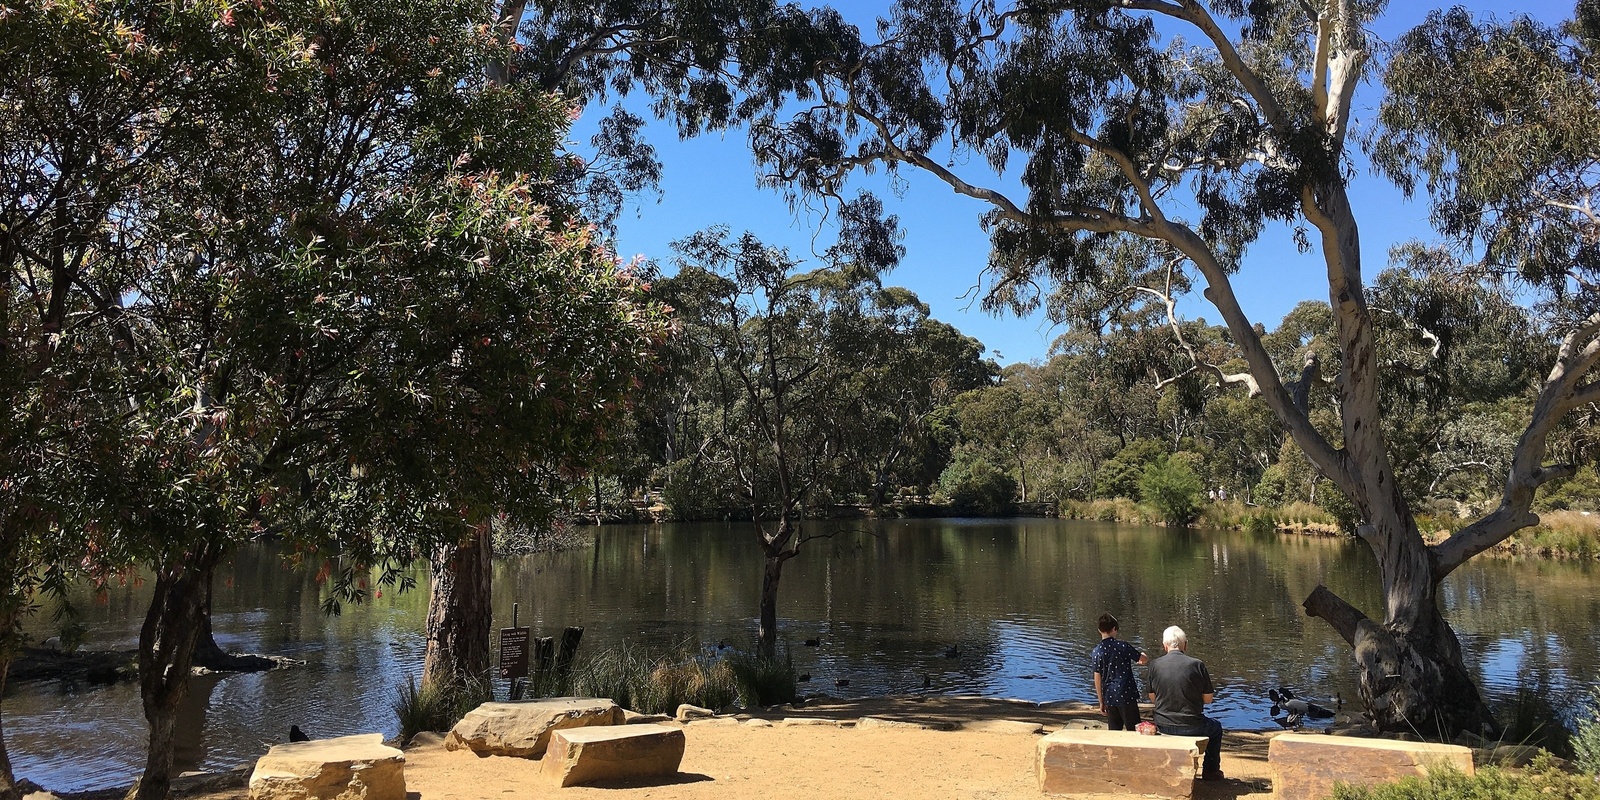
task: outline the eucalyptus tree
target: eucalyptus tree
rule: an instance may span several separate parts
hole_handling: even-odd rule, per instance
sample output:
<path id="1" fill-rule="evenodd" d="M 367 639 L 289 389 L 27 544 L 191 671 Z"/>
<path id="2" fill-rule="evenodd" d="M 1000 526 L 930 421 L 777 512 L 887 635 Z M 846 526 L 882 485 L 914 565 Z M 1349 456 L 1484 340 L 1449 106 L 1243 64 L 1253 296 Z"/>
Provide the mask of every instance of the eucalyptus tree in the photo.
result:
<path id="1" fill-rule="evenodd" d="M 730 475 L 758 528 L 758 542 L 763 554 L 763 575 L 759 600 L 759 645 L 764 653 L 773 654 L 776 645 L 778 591 L 785 563 L 799 554 L 805 542 L 829 535 L 809 531 L 804 520 L 805 503 L 842 464 L 849 425 L 848 386 L 860 366 L 857 348 L 865 322 L 862 293 L 878 289 L 876 276 L 901 256 L 893 238 L 830 248 L 824 266 L 806 273 L 785 250 L 767 245 L 748 232 L 732 239 L 724 228 L 711 228 L 676 243 L 678 271 L 663 285 L 703 373 L 698 380 L 707 418 L 700 423 L 707 438 L 702 453 Z M 866 201 L 846 208 L 846 223 L 859 214 L 876 215 L 881 209 Z"/>
<path id="2" fill-rule="evenodd" d="M 994 244 L 988 272 L 996 302 L 1029 302 L 1026 289 L 1043 276 L 1110 305 L 1135 286 L 1157 304 L 1193 279 L 1220 314 L 1244 367 L 1235 371 L 1197 357 L 1196 367 L 1217 382 L 1259 396 L 1318 470 L 1355 503 L 1362 521 L 1358 530 L 1377 558 L 1386 606 L 1378 623 L 1321 587 L 1306 602 L 1355 648 L 1362 700 L 1383 728 L 1479 728 L 1495 726 L 1438 605 L 1438 584 L 1467 559 L 1535 520 L 1528 508 L 1538 486 L 1570 470 L 1543 462 L 1549 427 L 1600 394 L 1589 375 L 1600 354 L 1600 318 L 1573 303 L 1592 299 L 1583 195 L 1572 191 L 1554 202 L 1528 203 L 1548 183 L 1586 189 L 1594 107 L 1585 25 L 1576 26 L 1564 48 L 1540 50 L 1511 34 L 1530 24 L 1466 32 L 1516 45 L 1537 70 L 1506 80 L 1513 94 L 1454 56 L 1471 54 L 1432 27 L 1405 43 L 1390 86 L 1402 96 L 1385 113 L 1392 129 L 1410 131 L 1447 209 L 1473 208 L 1462 234 L 1488 237 L 1490 255 L 1520 259 L 1526 279 L 1560 292 L 1572 321 L 1514 453 L 1500 509 L 1431 547 L 1419 533 L 1384 431 L 1383 378 L 1387 368 L 1363 268 L 1357 210 L 1351 196 L 1352 115 L 1359 86 L 1382 66 L 1366 29 L 1384 3 L 1334 0 L 1201 3 L 1197 0 L 1094 0 L 1015 4 L 904 0 L 880 23 L 880 41 L 864 41 L 831 10 L 812 15 L 817 29 L 831 31 L 834 46 L 814 59 L 804 105 L 775 109 L 753 126 L 752 141 L 772 183 L 804 196 L 832 196 L 861 169 L 916 170 L 987 206 L 982 221 Z M 1231 285 L 1241 257 L 1271 221 L 1289 224 L 1307 254 L 1303 268 L 1327 285 L 1338 365 L 1336 431 L 1319 430 L 1263 343 Z M 1489 179 L 1515 142 L 1522 165 L 1505 180 Z M 1534 102 L 1552 94 L 1563 96 L 1564 123 Z M 1121 252 L 1130 240 L 1146 243 L 1148 257 L 1130 260 Z M 1297 385 L 1312 386 L 1320 365 L 1305 364 Z M 1541 140 L 1525 127 L 1567 132 L 1568 138 Z M 1478 136 L 1500 124 L 1523 134 Z M 1457 92 L 1457 83 L 1482 79 L 1479 88 Z"/>

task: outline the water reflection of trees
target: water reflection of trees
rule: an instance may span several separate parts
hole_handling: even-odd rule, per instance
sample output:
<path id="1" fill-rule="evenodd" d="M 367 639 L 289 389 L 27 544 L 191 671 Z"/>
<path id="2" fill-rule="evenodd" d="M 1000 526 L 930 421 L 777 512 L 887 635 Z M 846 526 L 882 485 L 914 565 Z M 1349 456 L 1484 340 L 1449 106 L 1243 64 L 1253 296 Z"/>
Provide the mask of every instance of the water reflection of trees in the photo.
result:
<path id="1" fill-rule="evenodd" d="M 1095 640 L 1094 619 L 1104 610 L 1120 616 L 1125 637 L 1154 653 L 1165 625 L 1181 624 L 1220 682 L 1237 688 L 1221 697 L 1235 708 L 1250 707 L 1267 686 L 1285 682 L 1322 695 L 1351 691 L 1348 648 L 1322 626 L 1309 624 L 1299 603 L 1320 582 L 1359 605 L 1378 607 L 1373 559 L 1360 543 L 1337 539 L 1158 529 L 1049 520 L 1015 521 L 914 521 L 837 523 L 838 536 L 792 564 L 782 615 L 791 640 L 822 636 L 826 645 L 814 654 L 795 648 L 807 668 L 852 678 L 851 690 L 914 690 L 929 673 L 931 688 L 983 686 L 1023 649 L 1034 662 L 1058 664 L 1049 681 L 1011 686 L 1034 697 L 1088 697 L 1082 662 Z M 536 556 L 503 564 L 501 614 L 517 594 L 526 619 L 551 630 L 567 624 L 588 624 L 590 642 L 691 636 L 736 642 L 752 634 L 759 569 L 746 555 L 748 527 L 732 524 L 608 528 L 592 550 Z M 1492 644 L 1515 640 L 1526 655 L 1516 663 L 1538 679 L 1593 679 L 1597 603 L 1588 597 L 1589 570 L 1573 564 L 1486 562 L 1466 567 L 1443 587 L 1445 601 L 1480 674 L 1502 668 L 1504 660 L 1479 663 Z M 943 660 L 942 649 L 959 641 L 963 658 Z M 1498 672 L 1485 682 L 1494 688 L 1511 685 Z"/>

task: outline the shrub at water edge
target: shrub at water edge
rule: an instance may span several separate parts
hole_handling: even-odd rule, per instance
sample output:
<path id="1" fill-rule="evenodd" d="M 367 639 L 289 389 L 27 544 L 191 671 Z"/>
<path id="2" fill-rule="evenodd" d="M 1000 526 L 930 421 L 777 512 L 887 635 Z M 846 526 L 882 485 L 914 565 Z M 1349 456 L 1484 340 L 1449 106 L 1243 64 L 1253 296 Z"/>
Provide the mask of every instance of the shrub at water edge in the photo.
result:
<path id="1" fill-rule="evenodd" d="M 790 655 L 786 650 L 777 655 L 767 656 L 756 653 L 735 652 L 727 657 L 725 663 L 732 669 L 738 688 L 738 702 L 745 707 L 762 707 L 795 702 L 798 691 L 797 673 Z"/>
<path id="2" fill-rule="evenodd" d="M 660 651 L 625 642 L 617 647 L 604 650 L 575 666 L 568 684 L 537 687 L 536 696 L 570 695 L 610 698 L 622 707 L 642 713 L 673 713 L 678 706 L 685 703 L 716 710 L 733 704 L 740 694 L 734 670 L 727 662 L 691 641 L 686 641 Z"/>
<path id="3" fill-rule="evenodd" d="M 1139 481 L 1139 489 L 1141 496 L 1169 526 L 1186 527 L 1199 516 L 1203 491 L 1201 481 L 1189 467 L 1178 459 L 1166 458 L 1147 465 Z"/>
<path id="4" fill-rule="evenodd" d="M 1507 800 L 1600 800 L 1600 785 L 1592 776 L 1563 773 L 1549 754 L 1542 754 L 1524 771 L 1515 771 L 1486 766 L 1470 778 L 1455 769 L 1443 768 L 1430 771 L 1426 777 L 1411 777 L 1396 783 L 1365 787 L 1354 787 L 1339 783 L 1332 795 L 1332 800 Z"/>
<path id="5" fill-rule="evenodd" d="M 1592 776 L 1600 776 L 1600 687 L 1591 688 L 1589 696 L 1575 719 L 1575 727 L 1570 739 L 1576 766 L 1585 773 Z"/>

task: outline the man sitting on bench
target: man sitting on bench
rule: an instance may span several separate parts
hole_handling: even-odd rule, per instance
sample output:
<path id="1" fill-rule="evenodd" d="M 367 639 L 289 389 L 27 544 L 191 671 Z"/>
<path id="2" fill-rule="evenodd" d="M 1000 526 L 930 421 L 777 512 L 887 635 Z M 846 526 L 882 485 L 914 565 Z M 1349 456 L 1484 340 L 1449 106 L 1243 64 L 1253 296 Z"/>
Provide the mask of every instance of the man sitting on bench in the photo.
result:
<path id="1" fill-rule="evenodd" d="M 1209 739 L 1204 756 L 1201 780 L 1212 781 L 1225 779 L 1220 767 L 1221 723 L 1203 714 L 1203 706 L 1213 700 L 1215 691 L 1204 662 L 1187 655 L 1187 635 L 1177 625 L 1164 630 L 1162 639 L 1165 653 L 1148 664 L 1146 680 L 1150 698 L 1154 704 L 1154 721 L 1159 733 L 1168 735 L 1205 736 Z"/>

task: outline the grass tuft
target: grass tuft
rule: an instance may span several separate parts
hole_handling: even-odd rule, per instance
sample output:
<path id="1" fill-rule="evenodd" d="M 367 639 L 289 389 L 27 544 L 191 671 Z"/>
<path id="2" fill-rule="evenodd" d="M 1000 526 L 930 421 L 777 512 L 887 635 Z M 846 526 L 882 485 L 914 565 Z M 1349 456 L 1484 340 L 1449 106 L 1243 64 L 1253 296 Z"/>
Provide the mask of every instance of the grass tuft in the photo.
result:
<path id="1" fill-rule="evenodd" d="M 408 742 L 418 733 L 427 731 L 438 732 L 448 731 L 470 711 L 482 703 L 493 698 L 488 681 L 473 681 L 464 686 L 456 686 L 440 681 L 435 681 L 419 686 L 414 678 L 408 678 L 407 684 L 399 687 L 392 705 L 400 724 L 400 737 L 402 742 Z"/>

